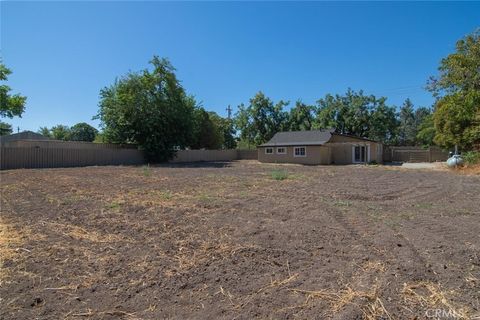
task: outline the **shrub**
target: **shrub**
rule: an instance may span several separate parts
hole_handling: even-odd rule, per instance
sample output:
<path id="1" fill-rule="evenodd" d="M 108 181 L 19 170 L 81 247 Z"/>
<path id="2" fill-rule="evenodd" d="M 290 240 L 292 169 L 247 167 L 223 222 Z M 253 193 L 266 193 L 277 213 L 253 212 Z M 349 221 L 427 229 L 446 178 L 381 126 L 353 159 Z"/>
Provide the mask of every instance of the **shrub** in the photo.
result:
<path id="1" fill-rule="evenodd" d="M 271 173 L 271 177 L 275 180 L 280 180 L 278 181 L 284 180 L 288 178 L 288 172 L 285 170 L 273 170 Z"/>
<path id="2" fill-rule="evenodd" d="M 151 172 L 149 164 L 145 165 L 143 167 L 143 174 L 146 178 L 147 177 L 151 175 Z"/>
<path id="3" fill-rule="evenodd" d="M 475 164 L 479 164 L 480 162 L 480 152 L 472 151 L 468 151 L 470 152 L 465 152 L 462 156 L 466 164 L 470 165 Z"/>

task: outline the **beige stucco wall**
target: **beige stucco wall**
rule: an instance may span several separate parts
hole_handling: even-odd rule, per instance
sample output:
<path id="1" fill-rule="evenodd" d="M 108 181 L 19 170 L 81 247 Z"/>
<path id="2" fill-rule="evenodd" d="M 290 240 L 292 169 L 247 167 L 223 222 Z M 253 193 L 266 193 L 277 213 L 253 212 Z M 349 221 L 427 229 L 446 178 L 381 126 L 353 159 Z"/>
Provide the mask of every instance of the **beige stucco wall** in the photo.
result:
<path id="1" fill-rule="evenodd" d="M 353 146 L 357 144 L 360 145 L 368 145 L 370 149 L 370 161 L 375 161 L 382 164 L 383 151 L 383 147 L 381 143 L 363 140 L 358 138 L 333 135 L 329 142 L 325 145 L 330 146 L 332 154 L 332 162 L 335 164 L 351 164 L 352 160 Z"/>
<path id="2" fill-rule="evenodd" d="M 277 147 L 273 147 L 275 152 L 272 154 L 265 154 L 265 147 L 258 147 L 258 159 L 260 162 L 277 163 L 293 163 L 314 165 L 323 164 L 330 164 L 331 158 L 330 148 L 326 146 L 306 146 L 306 157 L 294 157 L 294 146 L 290 147 L 285 147 L 287 150 L 286 154 L 277 154 Z"/>
<path id="3" fill-rule="evenodd" d="M 352 164 L 352 154 L 354 145 L 368 145 L 370 149 L 370 161 L 375 161 L 379 163 L 383 163 L 383 145 L 380 143 L 364 140 L 352 137 L 333 135 L 329 142 L 323 146 L 306 146 L 306 157 L 293 157 L 293 147 L 284 147 L 288 150 L 286 154 L 277 154 L 277 147 L 274 147 L 274 154 L 265 154 L 265 147 L 258 147 L 258 159 L 260 162 L 279 163 L 317 164 Z"/>

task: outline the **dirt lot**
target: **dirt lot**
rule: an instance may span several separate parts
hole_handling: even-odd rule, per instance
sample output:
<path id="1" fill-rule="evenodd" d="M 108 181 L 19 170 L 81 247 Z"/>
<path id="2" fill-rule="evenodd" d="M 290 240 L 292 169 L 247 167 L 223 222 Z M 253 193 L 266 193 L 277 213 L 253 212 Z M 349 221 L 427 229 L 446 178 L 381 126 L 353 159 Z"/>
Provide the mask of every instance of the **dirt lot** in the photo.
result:
<path id="1" fill-rule="evenodd" d="M 2 259 L 0 273 L 0 319 L 254 319 L 422 319 L 440 310 L 442 316 L 454 313 L 459 318 L 471 318 L 480 313 L 480 177 L 455 174 L 441 171 L 413 170 L 375 166 L 278 166 L 242 161 L 225 164 L 161 167 L 102 167 L 5 171 L 1 173 L 1 202 L 0 247 Z M 286 180 L 275 180 L 285 171 L 289 172 Z"/>

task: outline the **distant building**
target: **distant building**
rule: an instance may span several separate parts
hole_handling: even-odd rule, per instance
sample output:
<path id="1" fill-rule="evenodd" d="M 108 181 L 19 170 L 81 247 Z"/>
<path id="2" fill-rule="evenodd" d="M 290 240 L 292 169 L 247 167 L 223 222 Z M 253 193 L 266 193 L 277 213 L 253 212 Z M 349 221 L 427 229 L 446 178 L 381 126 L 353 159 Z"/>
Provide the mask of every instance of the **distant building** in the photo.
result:
<path id="1" fill-rule="evenodd" d="M 360 137 L 335 133 L 334 130 L 312 130 L 310 131 L 302 131 L 280 132 L 274 135 L 272 139 L 258 147 L 258 159 L 260 162 L 281 163 L 318 164 L 343 164 L 366 163 L 373 161 L 379 163 L 383 163 L 383 147 L 382 143 L 372 140 Z"/>
<path id="2" fill-rule="evenodd" d="M 2 136 L 0 136 L 0 142 L 8 142 L 22 140 L 51 140 L 51 139 L 42 135 L 41 134 L 30 131 L 23 131 L 23 132 Z"/>

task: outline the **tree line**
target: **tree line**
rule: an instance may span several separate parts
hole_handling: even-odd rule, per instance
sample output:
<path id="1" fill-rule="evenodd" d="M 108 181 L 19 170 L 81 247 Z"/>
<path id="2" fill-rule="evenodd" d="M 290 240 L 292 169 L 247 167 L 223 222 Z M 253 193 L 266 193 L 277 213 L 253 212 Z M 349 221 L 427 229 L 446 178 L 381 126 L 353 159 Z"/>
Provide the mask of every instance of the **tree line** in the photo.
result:
<path id="1" fill-rule="evenodd" d="M 275 103 L 261 92 L 257 93 L 250 101 L 248 106 L 241 104 L 235 118 L 236 127 L 240 130 L 240 144 L 254 146 L 265 142 L 272 138 L 276 132 L 281 131 L 316 130 L 333 128 L 339 133 L 353 135 L 368 138 L 392 145 L 428 145 L 433 144 L 432 137 L 425 134 L 424 124 L 432 113 L 431 108 L 421 107 L 416 109 L 408 98 L 397 113 L 397 107 L 386 105 L 386 98 L 382 97 L 378 98 L 373 95 L 365 95 L 363 91 L 356 91 L 349 89 L 344 95 L 334 95 L 328 94 L 323 98 L 319 99 L 315 105 L 308 105 L 298 100 L 290 110 L 285 112 L 284 107 L 288 106 L 289 102 L 281 101 Z"/>
<path id="2" fill-rule="evenodd" d="M 262 92 L 255 94 L 248 103 L 239 105 L 238 110 L 232 119 L 222 117 L 215 112 L 207 111 L 193 96 L 186 93 L 175 73 L 175 69 L 167 59 L 155 56 L 150 63 L 153 68 L 129 73 L 119 78 L 111 85 L 100 90 L 99 113 L 93 118 L 100 120 L 101 133 L 84 122 L 71 127 L 60 125 L 50 128 L 40 128 L 39 132 L 56 139 L 138 144 L 151 160 L 163 161 L 172 157 L 176 150 L 184 148 L 201 149 L 213 149 L 243 147 L 254 147 L 269 140 L 276 132 L 283 131 L 309 130 L 333 128 L 338 132 L 368 138 L 392 145 L 438 145 L 447 149 L 457 145 L 464 150 L 480 147 L 480 32 L 476 31 L 457 42 L 456 51 L 441 60 L 438 76 L 429 78 L 427 88 L 436 99 L 431 107 L 415 107 L 409 98 L 399 107 L 388 104 L 386 97 L 379 97 L 350 89 L 343 94 L 327 94 L 314 104 L 307 104 L 298 99 L 287 111 L 291 103 L 282 100 L 275 102 Z M 0 118 L 21 116 L 25 109 L 26 98 L 18 94 L 11 94 L 9 86 L 1 85 L 0 90 Z M 11 71 L 0 63 L 0 80 L 5 82 Z M 0 134 L 11 133 L 11 126 L 1 121 Z"/>

